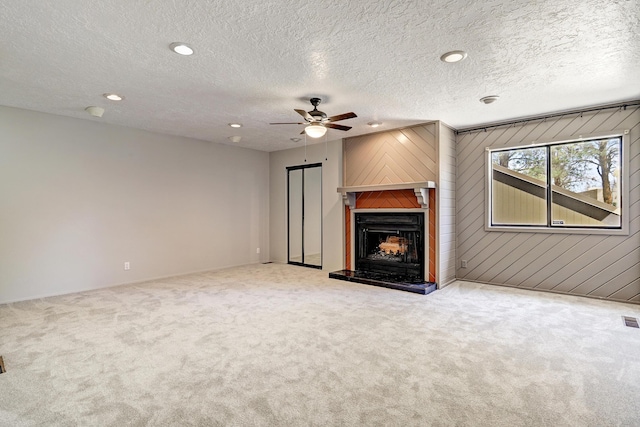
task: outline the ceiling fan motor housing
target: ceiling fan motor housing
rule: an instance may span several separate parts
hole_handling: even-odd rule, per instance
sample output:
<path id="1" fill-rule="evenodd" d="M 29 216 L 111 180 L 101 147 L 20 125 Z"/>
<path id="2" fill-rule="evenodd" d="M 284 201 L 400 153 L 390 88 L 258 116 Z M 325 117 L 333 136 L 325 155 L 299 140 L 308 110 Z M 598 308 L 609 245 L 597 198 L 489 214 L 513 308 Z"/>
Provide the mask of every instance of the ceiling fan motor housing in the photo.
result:
<path id="1" fill-rule="evenodd" d="M 326 113 L 323 112 L 316 109 L 313 110 L 308 112 L 310 116 L 312 116 L 315 122 L 316 121 L 322 121 L 326 119 L 327 119 L 327 117 Z"/>
<path id="2" fill-rule="evenodd" d="M 323 129 L 322 135 L 315 136 L 317 137 L 324 135 L 327 130 L 323 128 L 330 128 L 343 131 L 347 131 L 351 129 L 351 127 L 333 123 L 339 121 L 358 117 L 355 113 L 351 112 L 329 117 L 323 112 L 318 110 L 317 107 L 321 102 L 321 98 L 311 98 L 310 101 L 314 108 L 314 109 L 308 112 L 300 109 L 295 109 L 293 110 L 303 117 L 305 121 L 304 123 L 269 123 L 272 124 L 294 124 L 305 125 L 308 127 L 302 132 L 309 134 L 308 130 L 311 128 L 317 128 L 319 127 Z"/>
<path id="3" fill-rule="evenodd" d="M 313 117 L 314 121 L 318 121 L 318 122 L 322 121 L 327 118 L 327 114 L 323 112 L 318 110 L 317 107 L 320 104 L 321 100 L 320 98 L 310 98 L 310 103 L 314 106 L 314 110 L 308 111 L 308 114 Z"/>

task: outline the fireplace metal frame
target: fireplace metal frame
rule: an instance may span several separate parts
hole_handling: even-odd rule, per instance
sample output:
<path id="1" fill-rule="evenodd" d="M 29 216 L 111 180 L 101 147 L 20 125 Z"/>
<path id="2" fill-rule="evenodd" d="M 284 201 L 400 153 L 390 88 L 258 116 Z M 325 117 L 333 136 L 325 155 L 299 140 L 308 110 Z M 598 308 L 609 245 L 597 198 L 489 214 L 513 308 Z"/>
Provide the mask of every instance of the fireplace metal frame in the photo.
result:
<path id="1" fill-rule="evenodd" d="M 387 213 L 391 214 L 404 213 L 419 213 L 423 215 L 424 234 L 423 238 L 424 246 L 424 259 L 423 272 L 425 280 L 428 280 L 429 274 L 429 239 L 428 235 L 429 223 L 429 219 L 428 210 L 417 208 L 413 208 L 407 209 L 403 208 L 387 209 L 373 208 L 375 209 L 352 209 L 350 214 L 351 216 L 350 220 L 352 225 L 350 230 L 351 238 L 350 252 L 353 265 L 351 266 L 355 269 L 356 251 L 355 245 L 356 241 L 356 230 L 355 215 L 358 213 Z"/>

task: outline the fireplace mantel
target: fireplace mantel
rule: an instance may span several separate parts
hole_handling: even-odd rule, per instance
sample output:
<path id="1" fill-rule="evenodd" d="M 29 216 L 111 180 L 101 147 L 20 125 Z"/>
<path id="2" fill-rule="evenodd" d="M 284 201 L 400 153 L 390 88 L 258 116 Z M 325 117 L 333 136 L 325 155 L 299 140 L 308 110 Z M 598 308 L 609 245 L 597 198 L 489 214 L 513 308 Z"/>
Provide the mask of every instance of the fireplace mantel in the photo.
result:
<path id="1" fill-rule="evenodd" d="M 355 202 L 357 193 L 396 190 L 404 190 L 411 189 L 413 190 L 418 202 L 422 208 L 427 209 L 429 205 L 428 189 L 437 187 L 434 181 L 425 181 L 423 182 L 397 183 L 393 184 L 367 185 L 358 186 L 338 187 L 337 192 L 341 193 L 344 201 L 345 205 L 355 209 Z"/>

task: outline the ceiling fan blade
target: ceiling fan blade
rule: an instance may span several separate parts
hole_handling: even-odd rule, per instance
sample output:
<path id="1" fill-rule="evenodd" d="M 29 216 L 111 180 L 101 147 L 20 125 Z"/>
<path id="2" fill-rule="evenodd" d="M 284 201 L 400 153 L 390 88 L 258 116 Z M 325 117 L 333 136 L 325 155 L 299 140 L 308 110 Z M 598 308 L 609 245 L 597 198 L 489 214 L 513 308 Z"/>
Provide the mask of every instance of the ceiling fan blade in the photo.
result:
<path id="1" fill-rule="evenodd" d="M 290 124 L 303 125 L 308 123 L 294 122 L 277 122 L 275 123 L 268 123 L 271 125 L 288 124 Z"/>
<path id="2" fill-rule="evenodd" d="M 326 120 L 329 122 L 334 122 L 343 120 L 357 117 L 356 113 L 350 112 L 349 113 L 345 113 L 343 114 L 330 117 Z"/>
<path id="3" fill-rule="evenodd" d="M 331 128 L 339 130 L 346 131 L 350 130 L 353 127 L 347 126 L 345 126 L 337 124 L 329 123 L 325 123 L 324 126 L 328 128 Z"/>
<path id="4" fill-rule="evenodd" d="M 294 109 L 294 111 L 295 111 L 308 121 L 314 121 L 313 117 L 306 112 L 306 111 L 298 109 Z"/>

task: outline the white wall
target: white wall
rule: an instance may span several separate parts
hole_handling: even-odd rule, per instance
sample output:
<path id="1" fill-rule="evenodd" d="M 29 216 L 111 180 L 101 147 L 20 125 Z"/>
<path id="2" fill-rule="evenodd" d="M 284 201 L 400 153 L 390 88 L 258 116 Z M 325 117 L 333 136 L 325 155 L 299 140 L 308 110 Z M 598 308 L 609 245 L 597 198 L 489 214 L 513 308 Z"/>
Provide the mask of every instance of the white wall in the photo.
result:
<path id="1" fill-rule="evenodd" d="M 308 145 L 306 154 L 307 164 L 322 163 L 323 223 L 323 270 L 329 271 L 344 269 L 344 250 L 343 246 L 344 222 L 344 209 L 341 195 L 337 192 L 337 188 L 342 185 L 342 140 L 328 142 L 327 160 L 325 162 L 325 143 Z M 279 151 L 270 153 L 270 225 L 269 230 L 270 256 L 273 262 L 287 263 L 286 197 L 286 167 L 305 164 L 305 151 L 304 147 Z"/>
<path id="2" fill-rule="evenodd" d="M 437 235 L 438 271 L 438 286 L 443 287 L 455 280 L 456 274 L 456 235 L 455 231 L 456 217 L 455 191 L 456 183 L 456 151 L 455 132 L 440 121 L 438 127 L 438 186 L 436 190 L 437 200 L 438 231 Z"/>
<path id="3" fill-rule="evenodd" d="M 0 107 L 0 303 L 91 289 L 154 278 L 268 260 L 269 162 L 267 153 L 108 125 L 95 121 L 69 118 L 4 107 Z M 131 271 L 123 271 L 124 261 L 131 262 Z M 256 254 L 256 247 L 262 248 L 262 254 Z"/>

